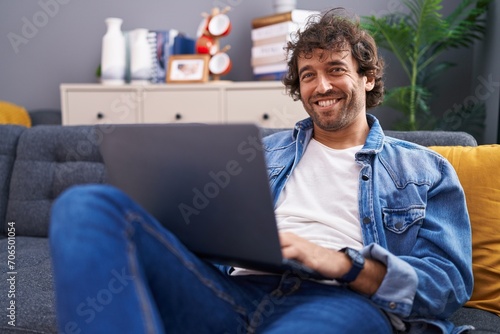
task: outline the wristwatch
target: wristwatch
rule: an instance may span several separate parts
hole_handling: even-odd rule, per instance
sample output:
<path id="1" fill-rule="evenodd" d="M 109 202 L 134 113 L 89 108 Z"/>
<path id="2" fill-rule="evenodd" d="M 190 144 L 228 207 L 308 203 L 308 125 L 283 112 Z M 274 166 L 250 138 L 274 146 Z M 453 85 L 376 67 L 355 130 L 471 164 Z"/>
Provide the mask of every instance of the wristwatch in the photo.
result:
<path id="1" fill-rule="evenodd" d="M 340 249 L 340 251 L 346 254 L 350 258 L 352 262 L 352 266 L 348 273 L 340 278 L 336 279 L 338 282 L 346 284 L 354 281 L 364 267 L 365 261 L 364 257 L 357 250 L 347 247 Z"/>

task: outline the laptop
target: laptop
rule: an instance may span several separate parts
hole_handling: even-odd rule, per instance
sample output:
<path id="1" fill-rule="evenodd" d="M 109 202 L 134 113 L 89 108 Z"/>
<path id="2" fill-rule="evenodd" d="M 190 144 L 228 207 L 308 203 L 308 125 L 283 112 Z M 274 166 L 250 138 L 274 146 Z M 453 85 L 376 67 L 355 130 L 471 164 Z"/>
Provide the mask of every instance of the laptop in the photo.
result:
<path id="1" fill-rule="evenodd" d="M 105 126 L 101 132 L 103 136 L 100 145 L 100 151 L 105 165 L 108 183 L 122 190 L 153 216 L 195 254 L 214 263 L 276 273 L 283 273 L 289 270 L 311 278 L 324 279 L 320 274 L 295 261 L 282 258 L 280 245 L 259 129 L 256 125 L 250 124 L 142 124 Z"/>

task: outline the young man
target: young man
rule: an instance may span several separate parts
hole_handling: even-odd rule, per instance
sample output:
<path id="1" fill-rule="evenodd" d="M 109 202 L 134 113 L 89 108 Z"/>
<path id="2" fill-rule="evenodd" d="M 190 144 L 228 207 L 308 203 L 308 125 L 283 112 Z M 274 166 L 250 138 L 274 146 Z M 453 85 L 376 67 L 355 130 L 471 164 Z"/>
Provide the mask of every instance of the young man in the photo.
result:
<path id="1" fill-rule="evenodd" d="M 298 123 L 293 131 L 280 132 L 265 138 L 264 143 L 283 256 L 298 260 L 331 280 L 316 281 L 295 273 L 273 275 L 240 268 L 217 268 L 195 256 L 170 233 L 120 191 L 108 186 L 81 186 L 68 191 L 54 204 L 50 237 L 53 254 L 59 330 L 64 333 L 254 333 L 390 333 L 394 331 L 417 333 L 449 333 L 455 330 L 447 318 L 471 296 L 472 284 L 470 227 L 463 192 L 453 168 L 442 157 L 422 147 L 385 136 L 377 120 L 365 111 L 380 104 L 383 95 L 382 64 L 372 38 L 359 28 L 358 22 L 333 9 L 308 26 L 288 48 L 290 53 L 289 72 L 284 81 L 292 97 L 301 100 L 310 117 Z"/>

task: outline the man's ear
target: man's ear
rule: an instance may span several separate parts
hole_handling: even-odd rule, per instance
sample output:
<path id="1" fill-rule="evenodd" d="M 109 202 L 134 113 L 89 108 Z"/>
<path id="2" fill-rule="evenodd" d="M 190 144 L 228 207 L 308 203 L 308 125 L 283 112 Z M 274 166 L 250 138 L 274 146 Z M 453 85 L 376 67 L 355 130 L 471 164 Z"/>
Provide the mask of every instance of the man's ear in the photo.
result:
<path id="1" fill-rule="evenodd" d="M 375 82 L 375 77 L 371 75 L 369 76 L 365 76 L 366 80 L 365 85 L 365 91 L 370 91 L 374 88 Z"/>

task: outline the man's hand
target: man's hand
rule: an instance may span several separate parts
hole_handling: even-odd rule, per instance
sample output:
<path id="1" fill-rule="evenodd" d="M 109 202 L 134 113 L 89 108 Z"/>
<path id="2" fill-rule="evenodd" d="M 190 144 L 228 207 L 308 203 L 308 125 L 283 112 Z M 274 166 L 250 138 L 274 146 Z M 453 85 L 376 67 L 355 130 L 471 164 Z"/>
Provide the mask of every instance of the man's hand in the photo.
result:
<path id="1" fill-rule="evenodd" d="M 292 233 L 288 232 L 279 232 L 280 240 L 283 257 L 296 260 L 325 276 L 333 279 L 341 277 L 347 273 L 351 268 L 352 264 L 347 255 L 341 252 L 335 251 L 322 247 Z M 382 263 L 370 259 L 366 259 L 364 268 L 360 273 L 356 280 L 348 285 L 355 290 L 368 295 L 374 294 L 380 285 L 386 273 L 386 267 Z"/>
<path id="2" fill-rule="evenodd" d="M 325 276 L 333 279 L 342 276 L 350 270 L 351 266 L 350 260 L 342 253 L 336 252 L 320 246 L 292 233 L 286 232 L 280 232 L 280 240 L 282 253 L 284 258 L 292 259 L 296 260 Z"/>

